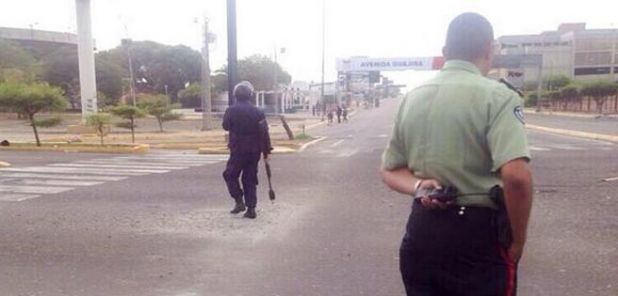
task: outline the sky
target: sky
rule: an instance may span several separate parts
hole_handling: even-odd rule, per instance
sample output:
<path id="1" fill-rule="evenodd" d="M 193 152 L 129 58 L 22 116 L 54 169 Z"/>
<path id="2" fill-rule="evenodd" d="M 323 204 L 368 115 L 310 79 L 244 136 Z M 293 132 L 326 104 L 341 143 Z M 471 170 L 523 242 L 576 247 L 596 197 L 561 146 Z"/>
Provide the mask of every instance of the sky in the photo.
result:
<path id="1" fill-rule="evenodd" d="M 589 28 L 618 28 L 618 2 L 614 0 L 590 0 L 552 1 L 530 0 L 507 1 L 491 0 L 442 0 L 424 1 L 402 0 L 325 0 L 326 81 L 336 79 L 335 58 L 355 56 L 386 57 L 415 57 L 440 55 L 449 21 L 460 13 L 471 11 L 483 14 L 493 23 L 496 36 L 516 34 L 535 34 L 548 30 L 555 30 L 561 22 L 587 22 Z M 211 68 L 218 69 L 227 61 L 226 0 L 92 0 L 93 35 L 100 51 L 118 46 L 121 38 L 129 37 L 135 40 L 150 40 L 171 45 L 183 44 L 198 49 L 201 42 L 201 24 L 206 17 L 209 21 L 210 31 L 218 37 L 211 47 Z M 322 35 L 322 0 L 237 0 L 238 57 L 242 58 L 253 54 L 261 54 L 273 57 L 276 48 L 286 48 L 285 53 L 277 55 L 279 63 L 293 76 L 293 80 L 321 81 Z M 0 0 L 0 27 L 18 27 L 67 32 L 76 32 L 75 0 Z M 432 73 L 408 71 L 386 74 L 398 83 L 414 84 L 427 78 Z"/>

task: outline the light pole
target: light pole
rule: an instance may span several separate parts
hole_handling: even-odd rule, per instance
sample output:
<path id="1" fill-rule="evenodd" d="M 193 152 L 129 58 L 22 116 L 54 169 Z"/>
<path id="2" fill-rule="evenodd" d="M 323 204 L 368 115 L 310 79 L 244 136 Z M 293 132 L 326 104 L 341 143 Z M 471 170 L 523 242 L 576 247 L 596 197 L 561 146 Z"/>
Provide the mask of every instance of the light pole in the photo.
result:
<path id="1" fill-rule="evenodd" d="M 322 3 L 322 44 L 321 79 L 321 97 L 322 107 L 323 109 L 321 121 L 324 121 L 324 116 L 326 112 L 325 91 L 325 42 L 326 38 L 325 37 L 326 15 L 325 0 L 323 0 Z"/>
<path id="2" fill-rule="evenodd" d="M 228 50 L 228 105 L 234 105 L 233 89 L 237 81 L 237 45 L 236 22 L 236 0 L 227 0 L 227 16 Z"/>
<path id="3" fill-rule="evenodd" d="M 203 37 L 204 41 L 202 49 L 202 69 L 201 73 L 202 77 L 202 86 L 201 84 L 202 92 L 202 131 L 211 130 L 212 128 L 212 105 L 210 87 L 211 89 L 210 77 L 209 54 L 209 45 L 213 39 L 209 31 L 208 19 L 204 19 L 203 33 Z"/>
<path id="4" fill-rule="evenodd" d="M 136 98 L 135 87 L 134 83 L 135 83 L 134 73 L 132 59 L 131 48 L 132 40 L 128 38 L 122 40 L 122 45 L 126 46 L 128 62 L 130 81 L 129 86 L 130 90 L 130 94 L 132 101 L 132 105 L 136 107 Z M 166 86 L 166 95 L 167 93 L 167 84 Z"/>

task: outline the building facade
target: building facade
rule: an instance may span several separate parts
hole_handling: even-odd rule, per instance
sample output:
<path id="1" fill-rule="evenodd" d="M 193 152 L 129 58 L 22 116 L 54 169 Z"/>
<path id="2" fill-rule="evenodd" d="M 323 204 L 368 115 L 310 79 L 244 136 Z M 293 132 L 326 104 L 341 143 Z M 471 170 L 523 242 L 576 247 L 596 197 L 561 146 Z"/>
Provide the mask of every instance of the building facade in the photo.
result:
<path id="1" fill-rule="evenodd" d="M 542 55 L 543 61 L 540 76 L 545 77 L 557 75 L 563 75 L 575 80 L 583 81 L 590 80 L 605 80 L 618 81 L 618 29 L 587 29 L 585 23 L 561 24 L 557 31 L 549 31 L 536 35 L 514 35 L 502 36 L 497 39 L 500 47 L 500 54 L 505 55 L 536 54 Z M 524 67 L 520 69 L 500 70 L 500 76 L 507 77 L 519 87 L 536 83 L 539 77 L 539 67 Z"/>

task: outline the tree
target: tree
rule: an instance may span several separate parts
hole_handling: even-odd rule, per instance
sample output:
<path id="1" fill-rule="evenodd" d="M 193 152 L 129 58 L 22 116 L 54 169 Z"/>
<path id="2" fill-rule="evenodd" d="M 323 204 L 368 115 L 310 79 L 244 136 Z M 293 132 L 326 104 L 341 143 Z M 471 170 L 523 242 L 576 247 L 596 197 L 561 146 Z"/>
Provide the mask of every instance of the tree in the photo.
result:
<path id="1" fill-rule="evenodd" d="M 187 88 L 183 89 L 178 92 L 178 98 L 183 108 L 192 108 L 201 107 L 201 88 L 200 83 L 191 83 Z"/>
<path id="2" fill-rule="evenodd" d="M 582 96 L 587 96 L 591 98 L 595 101 L 598 113 L 602 114 L 603 110 L 603 106 L 609 96 L 616 95 L 618 88 L 617 84 L 607 81 L 595 81 L 584 84 L 582 87 L 581 92 Z"/>
<path id="3" fill-rule="evenodd" d="M 129 77 L 128 54 L 130 49 L 132 60 L 132 66 L 134 70 L 134 83 L 138 92 L 153 93 L 164 93 L 166 86 L 169 94 L 172 100 L 176 101 L 178 92 L 182 89 L 189 83 L 199 81 L 201 76 L 201 57 L 200 53 L 186 46 L 169 46 L 154 42 L 148 41 L 139 41 L 117 47 L 108 51 L 102 52 L 96 56 L 106 59 L 123 68 L 125 77 Z"/>
<path id="4" fill-rule="evenodd" d="M 156 118 L 159 125 L 160 132 L 163 132 L 163 122 L 171 121 L 180 119 L 180 115 L 172 113 L 172 109 L 176 106 L 171 104 L 170 98 L 164 95 L 143 95 L 138 98 L 138 106 L 144 110 L 149 114 Z"/>
<path id="5" fill-rule="evenodd" d="M 118 127 L 130 129 L 132 138 L 132 143 L 135 143 L 135 130 L 136 126 L 135 121 L 138 118 L 142 118 L 145 116 L 145 112 L 141 109 L 137 107 L 128 105 L 120 105 L 110 109 L 111 113 L 128 121 L 117 124 Z"/>
<path id="6" fill-rule="evenodd" d="M 546 78 L 545 77 L 544 84 L 546 86 L 546 90 L 553 91 L 559 90 L 561 88 L 571 83 L 571 79 L 569 77 L 562 75 L 553 75 L 555 76 L 550 76 Z"/>
<path id="7" fill-rule="evenodd" d="M 63 111 L 66 107 L 66 102 L 62 94 L 62 90 L 56 87 L 52 87 L 45 83 L 4 83 L 0 85 L 0 106 L 17 113 L 25 115 L 28 119 L 33 129 L 37 146 L 41 146 L 37 128 L 37 123 L 35 116 L 37 113 L 45 111 Z M 38 121 L 39 126 L 49 126 L 50 122 L 46 122 Z"/>
<path id="8" fill-rule="evenodd" d="M 111 115 L 106 113 L 96 113 L 89 115 L 86 119 L 86 124 L 95 128 L 97 134 L 100 138 L 101 145 L 105 144 L 104 143 L 104 137 L 109 133 L 110 129 L 111 119 Z"/>
<path id="9" fill-rule="evenodd" d="M 264 55 L 254 55 L 238 61 L 238 74 L 240 80 L 246 80 L 251 82 L 257 90 L 273 90 L 277 84 L 289 84 L 291 81 L 291 75 L 284 71 L 280 65 Z M 216 74 L 212 81 L 216 90 L 220 90 L 227 91 L 227 66 L 225 66 L 217 71 Z M 275 76 L 277 81 L 275 83 Z"/>
<path id="10" fill-rule="evenodd" d="M 42 63 L 43 65 L 42 78 L 50 83 L 63 89 L 69 100 L 73 109 L 79 109 L 81 102 L 80 97 L 79 70 L 77 50 L 73 48 L 64 48 L 62 47 L 51 54 L 43 58 Z M 123 71 L 122 67 L 106 57 L 101 57 L 97 56 L 95 63 L 97 88 L 100 93 L 104 94 L 104 98 L 102 106 L 116 104 L 122 95 L 123 87 Z"/>
<path id="11" fill-rule="evenodd" d="M 579 89 L 577 85 L 573 83 L 571 83 L 559 89 L 560 95 L 560 97 L 564 105 L 563 106 L 564 111 L 568 108 L 568 104 L 571 102 L 578 101 L 579 99 Z"/>

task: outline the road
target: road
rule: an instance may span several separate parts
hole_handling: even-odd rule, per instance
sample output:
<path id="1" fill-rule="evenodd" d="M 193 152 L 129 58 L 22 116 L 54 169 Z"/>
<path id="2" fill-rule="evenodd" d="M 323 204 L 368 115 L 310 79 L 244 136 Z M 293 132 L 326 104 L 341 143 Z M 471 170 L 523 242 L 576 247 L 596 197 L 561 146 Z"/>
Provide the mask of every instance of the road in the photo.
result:
<path id="1" fill-rule="evenodd" d="M 273 204 L 267 201 L 265 179 L 261 171 L 259 215 L 255 222 L 227 213 L 232 205 L 221 179 L 224 160 L 220 157 L 177 152 L 157 153 L 141 156 L 14 152 L 1 154 L 0 159 L 13 163 L 13 167 L 0 170 L 0 287 L 3 295 L 167 295 L 181 296 L 208 295 L 220 296 L 258 295 L 404 295 L 399 277 L 397 251 L 410 204 L 409 198 L 389 192 L 381 183 L 377 174 L 381 152 L 386 143 L 396 102 L 387 100 L 380 109 L 362 110 L 347 124 L 315 128 L 310 134 L 327 138 L 299 154 L 274 156 L 272 163 L 277 201 Z M 603 178 L 618 177 L 618 147 L 613 144 L 529 132 L 537 191 L 527 251 L 521 264 L 520 295 L 618 295 L 618 219 L 617 182 L 601 182 Z"/>

